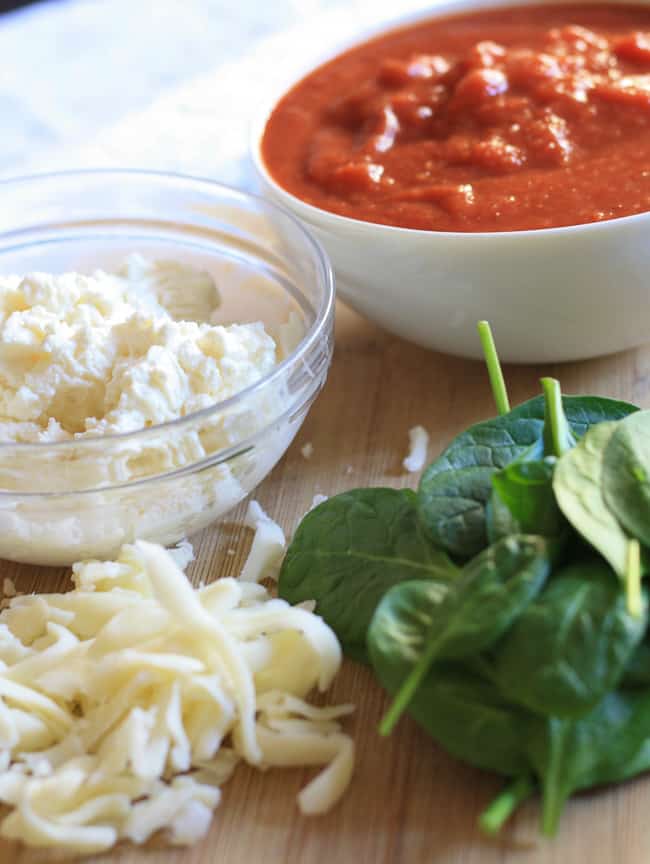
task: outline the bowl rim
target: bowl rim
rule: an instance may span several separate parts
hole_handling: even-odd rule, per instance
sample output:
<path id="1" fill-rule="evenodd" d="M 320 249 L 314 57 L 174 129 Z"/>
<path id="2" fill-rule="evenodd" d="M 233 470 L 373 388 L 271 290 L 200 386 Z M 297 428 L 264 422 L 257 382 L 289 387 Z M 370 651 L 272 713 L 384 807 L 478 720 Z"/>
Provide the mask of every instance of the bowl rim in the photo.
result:
<path id="1" fill-rule="evenodd" d="M 261 103 L 250 126 L 249 149 L 252 163 L 259 180 L 274 198 L 311 225 L 321 228 L 325 225 L 333 231 L 345 231 L 347 226 L 361 233 L 401 234 L 431 242 L 433 237 L 450 242 L 462 242 L 460 238 L 481 242 L 489 238 L 494 242 L 505 242 L 514 238 L 517 243 L 520 238 L 530 241 L 537 237 L 564 236 L 578 232 L 596 232 L 613 223 L 617 226 L 650 219 L 650 210 L 599 221 L 544 228 L 501 231 L 448 231 L 409 228 L 344 216 L 306 202 L 286 189 L 273 177 L 263 158 L 262 144 L 267 125 L 271 115 L 281 100 L 299 83 L 322 66 L 356 47 L 394 31 L 414 25 L 419 22 L 454 16 L 467 11 L 537 5 L 540 0 L 442 0 L 435 6 L 407 11 L 339 40 L 312 63 L 291 76 Z M 626 5 L 627 0 L 598 0 L 602 5 Z M 564 5 L 568 0 L 545 0 L 547 5 Z M 650 0 L 633 0 L 636 6 L 650 6 Z M 574 5 L 590 5 L 594 0 L 575 0 Z"/>
<path id="2" fill-rule="evenodd" d="M 125 442 L 156 437 L 161 431 L 176 430 L 206 418 L 217 411 L 228 410 L 271 385 L 291 368 L 301 363 L 305 356 L 327 333 L 328 322 L 332 319 L 335 300 L 335 282 L 332 267 L 328 256 L 319 240 L 313 236 L 295 215 L 275 202 L 268 199 L 204 177 L 145 169 L 89 168 L 27 174 L 0 180 L 0 201 L 5 190 L 29 184 L 102 177 L 126 180 L 135 179 L 149 180 L 171 186 L 189 187 L 218 194 L 223 193 L 242 202 L 252 202 L 273 213 L 279 214 L 296 228 L 315 258 L 324 288 L 324 296 L 316 311 L 315 319 L 295 348 L 269 372 L 250 385 L 227 398 L 181 417 L 132 431 L 67 439 L 53 442 L 0 442 L 0 453 L 9 448 L 24 452 L 63 452 L 67 449 L 90 449 L 100 446 L 102 442 Z M 172 471 L 127 481 L 127 484 L 163 478 L 195 465 L 202 465 L 203 459 Z M 107 490 L 124 485 L 120 482 L 72 492 Z M 210 460 L 241 447 L 239 443 L 210 454 Z M 12 236 L 12 231 L 1 231 L 0 236 L 0 252 L 1 244 Z M 70 493 L 10 492 L 14 495 L 33 494 L 66 494 Z"/>

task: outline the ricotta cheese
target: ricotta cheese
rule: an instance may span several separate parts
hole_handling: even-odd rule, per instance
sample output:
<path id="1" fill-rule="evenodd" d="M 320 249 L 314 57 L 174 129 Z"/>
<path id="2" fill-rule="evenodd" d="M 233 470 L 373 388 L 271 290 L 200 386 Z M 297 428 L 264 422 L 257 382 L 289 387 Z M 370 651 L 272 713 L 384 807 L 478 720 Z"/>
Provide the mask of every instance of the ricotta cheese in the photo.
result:
<path id="1" fill-rule="evenodd" d="M 429 441 L 429 434 L 421 425 L 417 425 L 409 430 L 409 453 L 403 460 L 402 464 L 406 471 L 410 473 L 415 473 L 421 471 L 426 464 L 427 452 Z"/>
<path id="2" fill-rule="evenodd" d="M 308 512 L 310 512 L 321 504 L 328 500 L 328 496 L 320 493 L 316 493 L 313 497 L 310 507 Z"/>
<path id="3" fill-rule="evenodd" d="M 174 261 L 150 261 L 135 254 L 117 272 L 74 273 L 0 277 L 0 557 L 36 564 L 63 565 L 90 557 L 110 558 L 124 545 L 140 537 L 169 546 L 209 524 L 237 504 L 263 479 L 287 448 L 301 423 L 300 412 L 284 417 L 285 406 L 292 403 L 284 375 L 255 391 L 254 385 L 286 356 L 281 324 L 277 344 L 261 322 L 218 324 L 220 295 L 210 274 Z M 297 339 L 297 316 L 292 312 L 286 326 Z M 229 398 L 249 388 L 248 396 L 228 403 Z M 218 411 L 203 411 L 219 403 Z"/>
<path id="4" fill-rule="evenodd" d="M 57 275 L 34 273 L 21 279 L 12 276 L 0 278 L 0 441 L 43 442 L 135 431 L 177 419 L 222 401 L 256 382 L 277 364 L 276 345 L 260 322 L 223 327 L 209 323 L 220 301 L 216 287 L 210 275 L 171 261 L 151 262 L 133 255 L 119 273 L 96 272 L 91 277 L 76 273 Z"/>

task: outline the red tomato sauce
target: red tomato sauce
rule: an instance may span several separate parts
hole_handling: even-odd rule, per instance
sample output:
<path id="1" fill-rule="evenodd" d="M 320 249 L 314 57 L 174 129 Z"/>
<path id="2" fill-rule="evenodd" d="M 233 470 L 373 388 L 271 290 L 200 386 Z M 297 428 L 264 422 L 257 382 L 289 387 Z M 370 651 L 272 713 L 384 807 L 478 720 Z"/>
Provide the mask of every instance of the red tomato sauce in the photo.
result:
<path id="1" fill-rule="evenodd" d="M 283 97 L 270 116 L 262 141 L 262 155 L 270 175 L 290 193 L 317 207 L 360 220 L 418 229 L 468 232 L 536 229 L 600 221 L 650 210 L 650 6 L 577 4 L 500 8 L 423 21 L 388 33 L 349 50 L 311 73 Z"/>

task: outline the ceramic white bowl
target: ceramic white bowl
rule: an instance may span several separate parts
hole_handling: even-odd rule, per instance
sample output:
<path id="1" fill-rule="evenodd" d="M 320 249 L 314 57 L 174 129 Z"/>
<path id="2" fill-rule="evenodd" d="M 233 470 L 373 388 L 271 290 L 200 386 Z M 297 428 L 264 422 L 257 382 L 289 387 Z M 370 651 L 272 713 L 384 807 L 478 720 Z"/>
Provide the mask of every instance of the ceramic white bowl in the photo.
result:
<path id="1" fill-rule="evenodd" d="M 261 154 L 261 142 L 268 117 L 283 94 L 312 70 L 304 69 L 267 104 L 254 123 L 251 154 L 265 194 L 297 216 L 323 244 L 334 266 L 339 296 L 364 315 L 402 337 L 426 347 L 461 356 L 480 357 L 480 345 L 476 333 L 476 321 L 490 319 L 502 360 L 513 362 L 565 361 L 607 354 L 638 346 L 650 339 L 650 212 L 604 222 L 549 229 L 492 233 L 464 233 L 415 230 L 370 223 L 336 215 L 303 202 L 276 183 L 268 171 Z M 435 15 L 500 5 L 479 0 L 450 0 L 427 12 L 402 17 L 338 46 L 330 57 L 381 32 Z M 509 0 L 510 5 L 526 5 L 532 0 Z"/>

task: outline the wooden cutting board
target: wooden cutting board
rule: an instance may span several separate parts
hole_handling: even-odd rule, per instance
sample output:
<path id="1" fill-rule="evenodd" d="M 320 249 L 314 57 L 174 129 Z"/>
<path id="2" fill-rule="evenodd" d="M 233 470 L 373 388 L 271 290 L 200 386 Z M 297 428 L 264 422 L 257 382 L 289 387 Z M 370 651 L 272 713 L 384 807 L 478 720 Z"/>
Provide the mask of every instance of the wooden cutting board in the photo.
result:
<path id="1" fill-rule="evenodd" d="M 499 779 L 460 764 L 446 755 L 406 717 L 390 739 L 381 739 L 375 731 L 387 701 L 367 669 L 347 661 L 327 698 L 333 702 L 355 702 L 358 710 L 347 725 L 357 744 L 356 774 L 345 798 L 332 813 L 321 817 L 301 817 L 294 799 L 313 771 L 279 769 L 263 773 L 241 767 L 225 787 L 208 836 L 192 849 L 167 849 L 155 842 L 146 851 L 127 846 L 91 860 L 132 864 L 308 864 L 490 864 L 646 864 L 650 859 L 650 776 L 575 799 L 566 807 L 559 834 L 553 841 L 540 840 L 537 832 L 538 806 L 534 801 L 526 805 L 497 840 L 486 840 L 476 829 L 477 815 L 499 788 Z M 326 386 L 285 458 L 254 495 L 290 535 L 317 492 L 328 495 L 363 485 L 415 486 L 419 477 L 404 473 L 400 463 L 407 449 L 409 428 L 419 422 L 431 432 L 430 459 L 466 425 L 495 414 L 483 364 L 427 352 L 386 334 L 339 304 L 335 360 Z M 607 358 L 570 364 L 505 368 L 512 404 L 536 394 L 541 374 L 559 376 L 565 393 L 589 392 L 630 400 L 642 406 L 650 406 L 650 347 Z M 240 506 L 228 523 L 207 530 L 194 539 L 197 558 L 189 572 L 194 582 L 238 573 L 249 547 L 251 533 L 241 528 L 244 506 Z M 67 585 L 67 572 L 4 563 L 1 574 L 13 578 L 20 591 L 57 591 Z M 39 853 L 0 841 L 0 864 L 71 860 L 66 856 Z M 300 447 L 310 441 L 315 451 L 306 461 Z M 225 555 L 233 547 L 237 555 Z"/>

